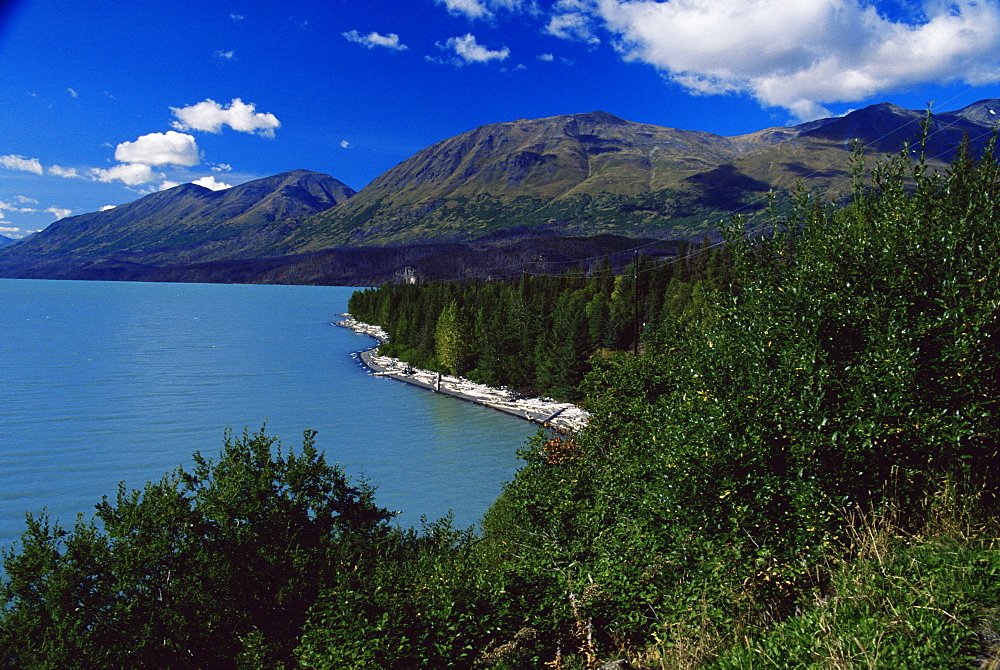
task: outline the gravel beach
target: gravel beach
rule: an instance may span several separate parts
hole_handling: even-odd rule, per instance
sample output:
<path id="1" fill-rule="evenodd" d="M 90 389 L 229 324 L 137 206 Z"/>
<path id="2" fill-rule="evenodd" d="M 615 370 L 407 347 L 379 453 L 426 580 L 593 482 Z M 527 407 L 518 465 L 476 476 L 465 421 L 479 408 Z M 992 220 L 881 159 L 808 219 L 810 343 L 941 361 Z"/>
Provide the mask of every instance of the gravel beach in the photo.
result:
<path id="1" fill-rule="evenodd" d="M 385 376 L 406 383 L 475 403 L 530 421 L 558 429 L 578 431 L 586 425 L 590 414 L 570 403 L 561 403 L 545 398 L 516 398 L 507 389 L 499 389 L 472 382 L 466 379 L 415 368 L 398 359 L 379 355 L 377 346 L 356 354 L 372 375 Z M 334 324 L 372 337 L 380 343 L 387 341 L 387 335 L 380 327 L 360 322 L 347 314 L 343 314 L 341 320 Z"/>

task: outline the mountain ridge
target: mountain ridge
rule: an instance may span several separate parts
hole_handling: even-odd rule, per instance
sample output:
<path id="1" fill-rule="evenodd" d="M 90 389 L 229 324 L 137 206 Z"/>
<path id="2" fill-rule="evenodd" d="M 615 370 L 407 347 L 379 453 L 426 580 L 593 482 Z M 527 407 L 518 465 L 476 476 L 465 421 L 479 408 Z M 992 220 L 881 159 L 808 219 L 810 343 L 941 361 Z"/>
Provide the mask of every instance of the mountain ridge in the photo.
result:
<path id="1" fill-rule="evenodd" d="M 22 271 L 38 273 L 62 265 L 141 261 L 146 264 L 174 264 L 259 256 L 263 248 L 282 238 L 298 221 L 335 205 L 353 195 L 354 190 L 326 174 L 300 169 L 274 175 L 222 190 L 212 190 L 193 183 L 183 184 L 110 209 L 61 219 L 16 248 L 6 248 L 0 258 L 0 272 Z"/>
<path id="2" fill-rule="evenodd" d="M 842 198 L 850 189 L 851 155 L 859 141 L 873 158 L 893 154 L 918 141 L 924 124 L 928 130 L 926 152 L 931 168 L 945 168 L 965 135 L 979 149 L 996 127 L 1000 99 L 984 99 L 958 110 L 930 115 L 883 102 L 841 116 L 732 136 L 632 122 L 602 111 L 500 122 L 481 126 L 426 147 L 376 178 L 357 193 L 331 176 L 299 169 L 215 192 L 190 183 L 144 197 L 111 210 L 64 218 L 29 240 L 0 251 L 0 276 L 130 276 L 159 276 L 157 268 L 170 268 L 170 277 L 182 277 L 184 269 L 208 263 L 241 265 L 240 278 L 250 277 L 255 266 L 281 266 L 284 277 L 307 283 L 325 282 L 314 255 L 329 250 L 411 247 L 438 249 L 454 243 L 472 253 L 475 240 L 501 239 L 515 266 L 529 268 L 522 241 L 561 238 L 690 240 L 718 234 L 718 223 L 738 213 L 751 224 L 765 216 L 771 199 L 788 197 L 801 183 L 827 201 Z M 358 252 L 358 257 L 389 259 L 382 275 L 366 266 L 364 278 L 432 277 L 440 264 L 431 255 Z M 337 277 L 346 282 L 349 253 L 337 251 Z"/>
<path id="3" fill-rule="evenodd" d="M 790 191 L 803 179 L 835 196 L 846 191 L 850 178 L 849 156 L 857 141 L 868 144 L 870 153 L 882 155 L 898 152 L 906 142 L 917 143 L 926 114 L 883 102 L 845 115 L 787 127 L 774 127 L 732 137 L 632 122 L 602 111 L 487 124 L 431 145 L 377 177 L 346 203 L 308 219 L 279 249 L 286 252 L 304 252 L 326 247 L 407 244 L 415 240 L 441 242 L 472 239 L 495 231 L 502 215 L 513 216 L 512 225 L 576 235 L 615 234 L 701 236 L 710 230 L 709 219 L 719 220 L 738 210 L 750 214 L 763 208 L 768 190 Z M 931 116 L 928 150 L 943 167 L 965 134 L 982 136 L 1000 100 L 983 100 L 962 109 Z M 612 217 L 605 210 L 616 205 L 633 213 L 630 217 Z"/>

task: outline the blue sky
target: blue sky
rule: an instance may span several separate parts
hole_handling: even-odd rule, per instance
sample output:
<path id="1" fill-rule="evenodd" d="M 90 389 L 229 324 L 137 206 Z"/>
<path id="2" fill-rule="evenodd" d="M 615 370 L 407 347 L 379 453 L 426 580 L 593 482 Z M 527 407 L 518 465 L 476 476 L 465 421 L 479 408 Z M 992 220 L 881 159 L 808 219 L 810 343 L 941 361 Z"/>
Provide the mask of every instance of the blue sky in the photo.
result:
<path id="1" fill-rule="evenodd" d="M 0 0 L 0 233 L 16 239 L 61 217 L 118 205 L 171 185 L 193 181 L 218 188 L 298 168 L 326 172 L 356 189 L 424 147 L 482 124 L 600 110 L 637 122 L 731 135 L 838 114 L 883 100 L 918 110 L 930 103 L 943 112 L 1000 95 L 1000 0 L 961 1 L 759 0 L 82 0 Z"/>

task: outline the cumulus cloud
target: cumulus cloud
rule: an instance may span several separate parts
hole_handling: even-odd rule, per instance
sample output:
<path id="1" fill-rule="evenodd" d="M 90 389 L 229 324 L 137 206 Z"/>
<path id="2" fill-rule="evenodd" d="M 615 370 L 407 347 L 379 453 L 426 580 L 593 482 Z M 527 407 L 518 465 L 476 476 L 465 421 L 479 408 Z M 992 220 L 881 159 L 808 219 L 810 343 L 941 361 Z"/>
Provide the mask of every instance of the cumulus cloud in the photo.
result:
<path id="1" fill-rule="evenodd" d="M 205 176 L 191 182 L 192 183 L 209 189 L 215 191 L 232 188 L 232 185 L 217 181 L 214 176 Z"/>
<path id="2" fill-rule="evenodd" d="M 340 33 L 343 37 L 352 42 L 366 46 L 369 50 L 375 47 L 383 47 L 391 50 L 400 51 L 408 49 L 408 46 L 400 43 L 398 34 L 390 33 L 383 35 L 376 32 L 372 32 L 366 35 L 362 35 L 356 29 L 351 31 Z"/>
<path id="3" fill-rule="evenodd" d="M 101 207 L 100 207 L 99 211 L 104 212 L 104 211 L 108 211 L 116 208 L 116 205 L 105 205 Z"/>
<path id="4" fill-rule="evenodd" d="M 470 34 L 459 37 L 451 37 L 444 44 L 438 43 L 438 47 L 455 53 L 457 57 L 453 62 L 459 65 L 470 63 L 486 63 L 494 60 L 502 61 L 509 57 L 511 51 L 506 47 L 496 50 L 491 50 L 477 43 L 476 37 Z"/>
<path id="5" fill-rule="evenodd" d="M 66 178 L 81 178 L 82 176 L 76 168 L 65 168 L 57 165 L 53 165 L 47 168 L 48 174 Z"/>
<path id="6" fill-rule="evenodd" d="M 783 107 L 802 120 L 828 115 L 823 103 L 858 101 L 884 91 L 927 82 L 944 83 L 962 81 L 974 86 L 1000 82 L 1000 7 L 995 0 L 959 0 L 949 3 L 927 2 L 920 20 L 893 19 L 879 13 L 874 5 L 856 0 L 639 0 L 597 0 L 593 13 L 618 39 L 617 48 L 626 60 L 649 63 L 689 90 L 699 94 L 748 93 L 766 106 Z"/>
<path id="7" fill-rule="evenodd" d="M 89 175 L 95 180 L 107 183 L 118 181 L 130 186 L 135 186 L 162 179 L 162 174 L 154 172 L 148 164 L 138 163 L 126 163 L 106 169 L 98 168 L 92 168 Z"/>
<path id="8" fill-rule="evenodd" d="M 68 216 L 72 214 L 72 210 L 68 209 L 53 207 L 48 207 L 45 211 L 54 215 L 57 220 Z"/>
<path id="9" fill-rule="evenodd" d="M 548 34 L 564 39 L 576 40 L 593 45 L 599 44 L 601 41 L 594 33 L 593 17 L 581 12 L 574 12 L 559 13 L 552 15 L 546 28 Z"/>
<path id="10" fill-rule="evenodd" d="M 177 130 L 197 130 L 215 133 L 220 133 L 224 125 L 235 130 L 273 138 L 280 123 L 274 114 L 257 112 L 254 103 L 244 103 L 240 98 L 234 98 L 228 106 L 223 106 L 213 100 L 208 99 L 190 106 L 180 108 L 170 107 L 177 120 L 170 125 Z"/>
<path id="11" fill-rule="evenodd" d="M 8 169 L 22 171 L 30 172 L 38 175 L 42 175 L 44 171 L 39 160 L 35 158 L 29 158 L 22 156 L 10 154 L 10 155 L 0 156 L 0 165 Z"/>
<path id="12" fill-rule="evenodd" d="M 135 142 L 123 142 L 118 145 L 115 152 L 115 159 L 124 163 L 133 163 L 149 165 L 166 165 L 189 166 L 197 165 L 200 161 L 198 148 L 194 137 L 190 135 L 173 131 L 168 131 L 164 133 L 152 133 L 139 137 Z"/>
<path id="13" fill-rule="evenodd" d="M 340 144 L 341 148 L 346 149 L 350 148 L 352 146 L 349 141 L 345 140 L 340 141 Z"/>

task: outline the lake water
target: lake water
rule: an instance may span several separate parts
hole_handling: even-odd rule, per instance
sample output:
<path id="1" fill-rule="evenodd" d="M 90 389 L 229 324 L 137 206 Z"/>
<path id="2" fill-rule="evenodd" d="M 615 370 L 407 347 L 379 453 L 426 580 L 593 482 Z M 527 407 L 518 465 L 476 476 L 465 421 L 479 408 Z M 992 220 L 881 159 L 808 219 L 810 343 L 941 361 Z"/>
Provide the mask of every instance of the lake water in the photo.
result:
<path id="1" fill-rule="evenodd" d="M 538 427 L 519 419 L 392 380 L 367 375 L 351 354 L 373 345 L 372 339 L 330 324 L 344 311 L 353 288 L 329 287 L 131 283 L 0 279 L 0 546 L 7 547 L 24 532 L 24 513 L 44 510 L 69 526 L 80 512 L 89 518 L 103 495 L 113 496 L 120 481 L 135 489 L 181 465 L 189 466 L 194 451 L 216 458 L 226 429 L 257 431 L 266 420 L 268 434 L 279 436 L 284 447 L 299 448 L 305 428 L 318 430 L 317 446 L 352 476 L 364 475 L 377 489 L 376 503 L 401 512 L 400 525 L 418 525 L 422 514 L 434 520 L 453 509 L 459 526 L 475 524 L 519 465 L 514 453 Z"/>

